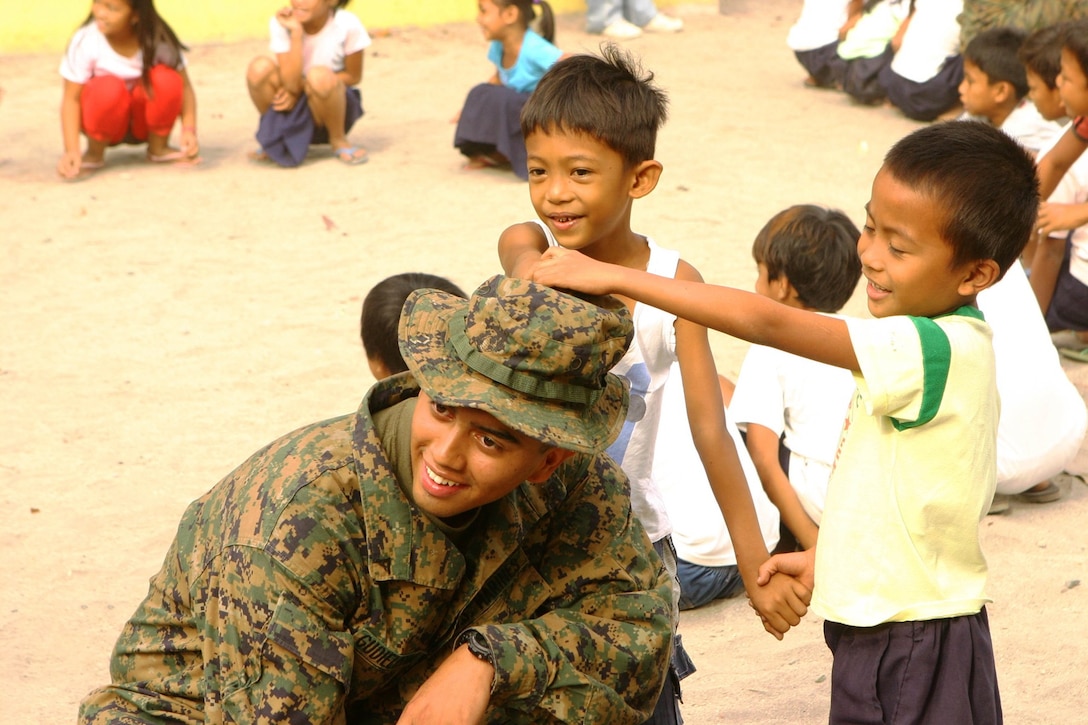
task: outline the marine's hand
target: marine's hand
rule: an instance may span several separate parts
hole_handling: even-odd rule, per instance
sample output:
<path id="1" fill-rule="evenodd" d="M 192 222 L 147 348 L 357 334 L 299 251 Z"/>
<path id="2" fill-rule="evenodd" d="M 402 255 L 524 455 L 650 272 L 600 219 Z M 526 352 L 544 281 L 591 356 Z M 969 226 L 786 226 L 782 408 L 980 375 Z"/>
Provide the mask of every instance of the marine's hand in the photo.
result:
<path id="1" fill-rule="evenodd" d="M 811 596 L 811 589 L 805 586 L 800 580 L 783 573 L 778 573 L 768 579 L 766 583 L 758 585 L 748 590 L 749 602 L 760 618 L 766 631 L 781 640 L 783 636 L 792 626 L 796 626 L 807 612 Z"/>
<path id="2" fill-rule="evenodd" d="M 81 155 L 78 150 L 73 152 L 65 152 L 58 161 L 57 168 L 58 173 L 65 179 L 74 179 L 79 175 L 81 167 Z"/>
<path id="3" fill-rule="evenodd" d="M 611 291 L 610 276 L 614 270 L 614 266 L 594 260 L 579 252 L 556 247 L 549 247 L 533 267 L 531 280 L 551 287 L 571 289 L 590 294 L 606 294 Z"/>
<path id="4" fill-rule="evenodd" d="M 1037 221 L 1037 229 L 1040 235 L 1048 236 L 1053 232 L 1067 231 L 1081 226 L 1088 222 L 1088 205 L 1082 204 L 1062 204 L 1045 202 L 1040 205 Z"/>
<path id="5" fill-rule="evenodd" d="M 408 702 L 396 725 L 476 725 L 483 721 L 489 702 L 494 669 L 491 665 L 475 657 L 468 649 L 467 645 L 462 645 L 455 650 L 422 685 Z"/>

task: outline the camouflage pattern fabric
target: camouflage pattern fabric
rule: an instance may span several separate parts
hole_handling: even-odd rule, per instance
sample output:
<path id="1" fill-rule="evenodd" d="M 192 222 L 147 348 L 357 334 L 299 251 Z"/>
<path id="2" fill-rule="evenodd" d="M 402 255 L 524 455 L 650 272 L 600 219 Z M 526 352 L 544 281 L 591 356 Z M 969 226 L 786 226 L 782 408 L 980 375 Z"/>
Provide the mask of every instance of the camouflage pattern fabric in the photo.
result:
<path id="1" fill-rule="evenodd" d="M 667 669 L 671 643 L 671 583 L 642 528 L 632 516 L 625 476 L 607 455 L 575 454 L 543 485 L 524 485 L 483 509 L 459 549 L 402 494 L 370 415 L 419 394 L 412 376 L 403 374 L 374 386 L 356 414 L 301 428 L 262 449 L 187 509 L 161 571 L 151 579 L 149 593 L 121 632 L 110 663 L 112 684 L 88 694 L 81 706 L 80 723 L 394 723 L 408 699 L 452 650 L 457 636 L 472 627 L 486 637 L 497 660 L 488 723 L 641 723 L 650 715 Z"/>
<path id="2" fill-rule="evenodd" d="M 966 47 L 967 43 L 982 31 L 994 28 L 1009 26 L 1023 30 L 1027 33 L 1065 21 L 1088 16 L 1088 0 L 964 0 L 962 13 L 958 18 L 961 28 L 961 47 Z"/>

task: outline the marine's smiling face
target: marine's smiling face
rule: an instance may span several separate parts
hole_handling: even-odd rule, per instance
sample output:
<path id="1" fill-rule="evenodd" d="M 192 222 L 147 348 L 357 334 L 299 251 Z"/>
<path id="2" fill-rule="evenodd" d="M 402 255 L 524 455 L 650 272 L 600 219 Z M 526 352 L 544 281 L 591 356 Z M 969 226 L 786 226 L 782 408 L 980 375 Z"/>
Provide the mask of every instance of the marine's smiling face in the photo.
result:
<path id="1" fill-rule="evenodd" d="M 488 413 L 480 410 L 448 406 L 434 401 L 421 391 L 411 425 L 412 488 L 415 504 L 428 513 L 441 518 L 453 517 L 497 500 L 509 493 L 524 482 L 539 483 L 547 480 L 561 462 L 571 455 L 571 451 L 547 446 L 510 428 Z"/>

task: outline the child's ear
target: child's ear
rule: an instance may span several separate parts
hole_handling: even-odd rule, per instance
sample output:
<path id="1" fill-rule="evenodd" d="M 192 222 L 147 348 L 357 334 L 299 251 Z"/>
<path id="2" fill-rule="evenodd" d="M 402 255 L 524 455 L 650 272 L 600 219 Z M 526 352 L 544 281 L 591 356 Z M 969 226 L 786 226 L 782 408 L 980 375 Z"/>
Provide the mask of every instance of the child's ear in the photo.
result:
<path id="1" fill-rule="evenodd" d="M 645 160 L 635 166 L 633 182 L 629 194 L 633 198 L 640 198 L 650 193 L 656 186 L 662 172 L 663 168 L 661 163 L 655 160 Z"/>
<path id="2" fill-rule="evenodd" d="M 958 288 L 958 292 L 961 296 L 973 298 L 980 292 L 996 283 L 1001 275 L 1000 267 L 995 260 L 987 259 L 972 262 L 965 266 L 965 274 Z"/>
<path id="3" fill-rule="evenodd" d="M 994 101 L 999 104 L 1003 104 L 1007 102 L 1011 99 L 1016 99 L 1016 91 L 1012 84 L 1006 81 L 1000 81 L 992 85 Z"/>

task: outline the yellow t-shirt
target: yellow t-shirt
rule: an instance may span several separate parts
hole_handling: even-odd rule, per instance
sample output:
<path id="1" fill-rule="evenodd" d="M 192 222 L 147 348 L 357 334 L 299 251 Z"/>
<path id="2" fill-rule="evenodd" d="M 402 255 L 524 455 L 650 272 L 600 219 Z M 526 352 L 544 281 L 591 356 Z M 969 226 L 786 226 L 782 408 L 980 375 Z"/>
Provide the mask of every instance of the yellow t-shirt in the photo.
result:
<path id="1" fill-rule="evenodd" d="M 977 613 L 986 602 L 987 566 L 979 544 L 979 522 L 986 514 L 996 486 L 996 437 L 999 409 L 990 329 L 976 308 L 966 307 L 935 319 L 900 316 L 873 320 L 848 320 L 849 333 L 862 372 L 855 374 L 858 389 L 840 441 L 818 539 L 812 608 L 821 618 L 864 628 L 886 622 L 936 619 Z"/>

